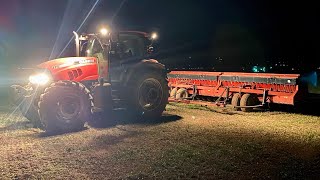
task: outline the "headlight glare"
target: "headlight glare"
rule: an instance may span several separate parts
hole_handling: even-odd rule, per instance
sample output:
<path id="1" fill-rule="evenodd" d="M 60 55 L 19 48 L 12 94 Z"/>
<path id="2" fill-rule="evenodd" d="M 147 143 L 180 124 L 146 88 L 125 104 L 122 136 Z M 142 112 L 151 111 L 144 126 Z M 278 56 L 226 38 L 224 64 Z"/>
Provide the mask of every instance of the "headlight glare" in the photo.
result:
<path id="1" fill-rule="evenodd" d="M 32 75 L 29 77 L 29 81 L 33 84 L 39 85 L 43 85 L 47 84 L 50 80 L 50 77 L 46 74 L 42 73 L 40 74 Z"/>

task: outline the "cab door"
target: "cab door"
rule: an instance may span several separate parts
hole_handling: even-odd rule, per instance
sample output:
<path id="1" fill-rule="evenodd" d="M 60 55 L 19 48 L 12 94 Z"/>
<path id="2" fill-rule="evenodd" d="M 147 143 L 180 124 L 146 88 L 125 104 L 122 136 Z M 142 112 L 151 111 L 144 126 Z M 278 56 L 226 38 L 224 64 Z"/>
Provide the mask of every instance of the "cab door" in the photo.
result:
<path id="1" fill-rule="evenodd" d="M 123 52 L 122 44 L 118 42 L 116 42 L 111 44 L 111 49 L 109 53 L 110 61 L 110 72 L 111 82 L 120 82 L 121 80 L 121 75 L 124 71 L 124 67 L 123 67 L 121 62 L 123 58 L 122 56 Z"/>

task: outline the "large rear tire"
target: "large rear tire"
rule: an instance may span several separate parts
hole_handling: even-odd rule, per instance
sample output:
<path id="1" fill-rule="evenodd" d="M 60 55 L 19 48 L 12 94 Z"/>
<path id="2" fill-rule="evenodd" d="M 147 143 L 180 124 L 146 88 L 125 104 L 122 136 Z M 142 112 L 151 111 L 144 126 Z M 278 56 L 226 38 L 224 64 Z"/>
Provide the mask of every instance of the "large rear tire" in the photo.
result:
<path id="1" fill-rule="evenodd" d="M 130 107 L 129 108 L 133 110 L 135 115 L 142 118 L 147 119 L 157 118 L 161 116 L 168 102 L 169 92 L 168 85 L 167 81 L 165 77 L 158 73 L 150 72 L 151 73 L 146 73 L 139 76 L 135 78 L 135 82 L 132 82 L 133 90 L 132 88 L 133 93 L 131 97 L 129 97 L 130 101 Z"/>
<path id="2" fill-rule="evenodd" d="M 41 95 L 39 103 L 39 111 L 40 119 L 43 125 L 46 132 L 55 133 L 60 133 L 76 131 L 83 129 L 85 121 L 90 121 L 92 117 L 91 109 L 92 105 L 92 97 L 89 90 L 85 86 L 80 83 L 69 81 L 58 81 L 60 82 L 54 83 L 45 90 L 44 94 Z"/>

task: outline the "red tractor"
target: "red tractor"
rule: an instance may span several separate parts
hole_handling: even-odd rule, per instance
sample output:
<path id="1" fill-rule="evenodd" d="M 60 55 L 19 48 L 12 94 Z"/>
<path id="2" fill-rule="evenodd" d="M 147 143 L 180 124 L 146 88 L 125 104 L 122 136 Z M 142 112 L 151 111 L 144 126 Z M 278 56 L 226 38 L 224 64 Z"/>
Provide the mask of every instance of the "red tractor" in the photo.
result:
<path id="1" fill-rule="evenodd" d="M 142 32 L 131 31 L 109 32 L 104 30 L 99 33 L 93 34 L 83 34 L 80 36 L 74 32 L 76 44 L 76 57 L 69 57 L 57 59 L 45 62 L 33 69 L 30 75 L 28 84 L 24 85 L 12 85 L 13 101 L 19 106 L 21 111 L 24 116 L 36 125 L 42 127 L 47 131 L 53 132 L 57 131 L 61 132 L 72 131 L 83 128 L 85 122 L 93 121 L 96 114 L 104 115 L 103 120 L 107 118 L 114 108 L 120 108 L 125 109 L 135 117 L 146 118 L 157 118 L 162 114 L 168 101 L 168 92 L 167 75 L 165 67 L 157 61 L 149 58 L 153 50 L 152 45 L 153 39 L 157 35 L 152 35 Z"/>

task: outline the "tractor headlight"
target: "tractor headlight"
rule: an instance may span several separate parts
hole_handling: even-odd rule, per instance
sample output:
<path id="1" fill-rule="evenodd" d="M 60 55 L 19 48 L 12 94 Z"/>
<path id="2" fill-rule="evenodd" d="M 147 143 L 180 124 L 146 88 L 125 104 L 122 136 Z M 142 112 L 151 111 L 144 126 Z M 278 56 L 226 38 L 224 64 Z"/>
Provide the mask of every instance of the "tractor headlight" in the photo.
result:
<path id="1" fill-rule="evenodd" d="M 30 83 L 37 85 L 43 85 L 47 84 L 50 80 L 51 79 L 49 75 L 45 73 L 38 73 L 40 74 L 31 75 L 29 78 Z"/>

